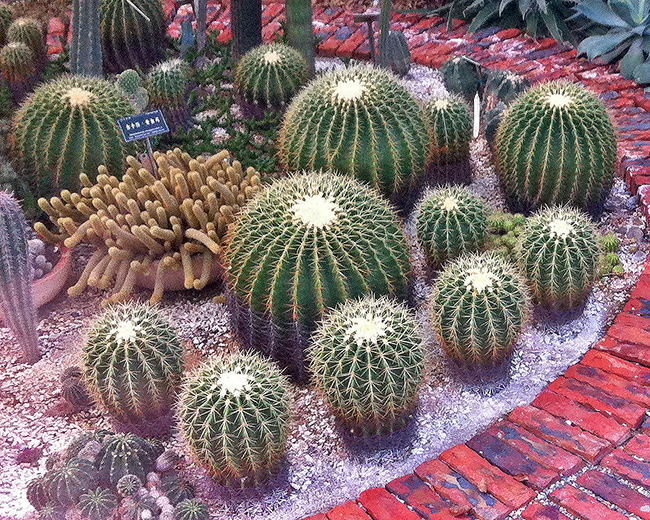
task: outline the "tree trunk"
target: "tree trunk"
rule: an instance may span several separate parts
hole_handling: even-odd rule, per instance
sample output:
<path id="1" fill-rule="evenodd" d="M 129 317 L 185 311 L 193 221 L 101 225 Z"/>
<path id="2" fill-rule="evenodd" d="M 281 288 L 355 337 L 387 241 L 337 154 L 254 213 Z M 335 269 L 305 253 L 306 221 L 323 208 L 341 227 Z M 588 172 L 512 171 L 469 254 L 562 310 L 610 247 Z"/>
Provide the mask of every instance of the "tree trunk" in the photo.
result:
<path id="1" fill-rule="evenodd" d="M 70 47 L 70 67 L 73 74 L 102 77 L 102 55 L 100 29 L 100 15 L 99 0 L 74 0 L 73 5 L 72 40 Z"/>
<path id="2" fill-rule="evenodd" d="M 262 0 L 232 0 L 231 5 L 232 55 L 237 62 L 248 50 L 261 44 L 262 42 Z"/>
<path id="3" fill-rule="evenodd" d="M 312 8 L 310 0 L 286 0 L 287 31 L 288 41 L 289 45 L 298 50 L 306 59 L 310 76 L 313 77 L 314 73 L 314 36 L 312 22 Z"/>

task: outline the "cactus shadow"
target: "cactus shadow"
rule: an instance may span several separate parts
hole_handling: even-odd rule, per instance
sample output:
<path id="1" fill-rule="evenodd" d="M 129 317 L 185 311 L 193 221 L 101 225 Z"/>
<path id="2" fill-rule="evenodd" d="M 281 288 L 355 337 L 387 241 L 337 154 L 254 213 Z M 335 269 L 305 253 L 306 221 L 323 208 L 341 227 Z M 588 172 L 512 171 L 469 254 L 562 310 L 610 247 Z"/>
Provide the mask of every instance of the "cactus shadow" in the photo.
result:
<path id="1" fill-rule="evenodd" d="M 453 379 L 459 382 L 467 391 L 486 397 L 492 396 L 497 394 L 506 388 L 510 382 L 513 370 L 512 364 L 513 360 L 512 354 L 503 363 L 493 366 L 475 366 L 469 367 L 450 358 L 446 358 L 446 362 L 448 366 L 449 372 Z"/>

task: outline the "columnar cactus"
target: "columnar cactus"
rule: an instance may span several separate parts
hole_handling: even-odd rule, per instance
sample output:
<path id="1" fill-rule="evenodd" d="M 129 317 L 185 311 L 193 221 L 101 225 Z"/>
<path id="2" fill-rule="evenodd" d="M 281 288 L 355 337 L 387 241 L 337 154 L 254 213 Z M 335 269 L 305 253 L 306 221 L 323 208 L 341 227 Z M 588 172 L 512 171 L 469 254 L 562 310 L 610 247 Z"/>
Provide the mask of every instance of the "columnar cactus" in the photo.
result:
<path id="1" fill-rule="evenodd" d="M 466 56 L 462 56 L 452 58 L 443 63 L 440 70 L 443 76 L 443 80 L 447 90 L 462 97 L 468 103 L 473 104 L 475 96 L 478 92 L 480 96 L 483 85 L 483 74 L 479 64 Z"/>
<path id="2" fill-rule="evenodd" d="M 9 4 L 5 3 L 0 3 L 0 46 L 6 45 L 7 41 L 7 31 L 13 20 L 13 10 Z"/>
<path id="3" fill-rule="evenodd" d="M 0 69 L 4 77 L 10 82 L 22 82 L 32 77 L 36 71 L 36 67 L 33 53 L 27 45 L 21 42 L 11 42 L 0 49 Z"/>
<path id="4" fill-rule="evenodd" d="M 173 404 L 181 373 L 183 351 L 174 327 L 151 306 L 143 304 L 123 304 L 112 307 L 101 315 L 90 332 L 83 349 L 85 376 L 92 394 L 116 419 L 128 422 L 136 422 L 156 419 L 165 414 Z"/>
<path id="5" fill-rule="evenodd" d="M 445 98 L 432 98 L 426 103 L 425 108 L 430 120 L 430 126 L 432 145 L 432 160 L 436 163 L 453 163 L 469 160 L 470 152 L 469 146 L 472 136 L 472 121 L 468 105 L 458 95 Z"/>
<path id="6" fill-rule="evenodd" d="M 330 313 L 316 331 L 313 346 L 310 350 L 311 366 L 317 386 L 323 391 L 335 414 L 355 433 L 364 435 L 387 434 L 403 427 L 415 405 L 418 389 L 422 380 L 424 352 L 423 344 L 415 319 L 405 305 L 392 301 L 385 297 L 378 298 L 372 296 L 357 300 L 349 300 Z"/>
<path id="7" fill-rule="evenodd" d="M 496 144 L 497 169 L 507 193 L 514 203 L 526 209 L 536 208 L 544 204 L 571 204 L 584 209 L 597 207 L 603 202 L 611 187 L 617 155 L 616 133 L 611 119 L 602 101 L 579 85 L 557 81 L 543 84 L 529 90 L 508 108 L 498 130 Z"/>
<path id="8" fill-rule="evenodd" d="M 46 473 L 45 477 L 48 483 L 48 495 L 53 503 L 60 506 L 67 507 L 75 505 L 82 494 L 92 489 L 95 489 L 97 485 L 97 471 L 93 463 L 87 460 L 73 457 L 66 461 L 60 466 L 53 469 Z"/>
<path id="9" fill-rule="evenodd" d="M 117 497 L 110 490 L 99 487 L 93 490 L 90 490 L 79 497 L 78 508 L 83 517 L 89 520 L 107 520 L 111 515 L 117 506 Z"/>
<path id="10" fill-rule="evenodd" d="M 389 31 L 384 49 L 385 53 L 385 66 L 389 68 L 393 73 L 399 76 L 404 76 L 409 72 L 411 65 L 411 55 L 405 35 L 397 31 Z"/>
<path id="11" fill-rule="evenodd" d="M 158 64 L 149 71 L 146 78 L 146 87 L 151 105 L 161 109 L 172 128 L 187 126 L 189 118 L 188 99 L 189 79 L 190 69 L 187 63 L 180 59 L 173 59 Z"/>
<path id="12" fill-rule="evenodd" d="M 101 34 L 103 55 L 105 68 L 110 72 L 116 73 L 129 68 L 146 70 L 162 58 L 164 46 L 165 25 L 163 9 L 160 0 L 102 0 L 100 5 L 101 9 Z"/>
<path id="13" fill-rule="evenodd" d="M 27 245 L 27 225 L 24 214 L 17 201 L 8 192 L 0 191 L 0 308 L 2 308 L 4 322 L 11 329 L 22 348 L 24 360 L 28 363 L 34 363 L 40 359 L 40 353 L 38 347 L 37 323 L 35 305 L 32 293 L 32 283 L 33 273 Z"/>
<path id="14" fill-rule="evenodd" d="M 14 116 L 14 137 L 17 167 L 29 181 L 35 196 L 49 196 L 59 189 L 74 189 L 78 187 L 79 176 L 82 172 L 92 179 L 96 176 L 98 167 L 103 164 L 113 174 L 121 173 L 128 153 L 132 150 L 132 145 L 125 144 L 115 121 L 132 113 L 133 109 L 127 98 L 112 84 L 101 79 L 67 76 L 47 83 L 37 88 L 26 100 Z"/>
<path id="15" fill-rule="evenodd" d="M 288 381 L 273 364 L 253 354 L 246 354 L 209 360 L 197 373 L 186 382 L 179 401 L 179 419 L 181 432 L 196 460 L 207 469 L 217 481 L 240 486 L 252 485 L 259 482 L 275 471 L 285 450 L 289 427 L 290 401 Z"/>
<path id="16" fill-rule="evenodd" d="M 306 60 L 298 51 L 287 45 L 279 43 L 274 43 L 256 47 L 245 54 L 239 62 L 236 69 L 235 80 L 238 92 L 246 101 L 270 108 L 275 107 L 281 107 L 289 102 L 302 87 L 307 83 L 309 76 Z"/>
<path id="17" fill-rule="evenodd" d="M 437 281 L 435 291 L 431 301 L 433 326 L 440 338 L 443 349 L 452 358 L 469 367 L 497 365 L 506 360 L 511 353 L 529 312 L 528 292 L 525 283 L 514 266 L 492 254 L 482 254 L 478 253 L 460 258 L 448 264 Z"/>
<path id="18" fill-rule="evenodd" d="M 383 69 L 359 66 L 324 73 L 305 88 L 294 98 L 287 111 L 280 133 L 279 150 L 281 159 L 289 170 L 308 169 L 329 169 L 349 174 L 380 189 L 386 196 L 412 185 L 425 170 L 430 148 L 427 121 L 422 109 L 411 93 L 391 74 Z"/>
<path id="19" fill-rule="evenodd" d="M 500 101 L 507 106 L 511 104 L 518 97 L 531 87 L 530 82 L 524 77 L 509 71 L 490 70 L 487 76 L 487 80 L 484 89 L 483 111 L 492 110 Z"/>
<path id="20" fill-rule="evenodd" d="M 467 189 L 459 187 L 445 187 L 436 189 L 428 194 L 421 205 L 416 224 L 417 236 L 422 245 L 429 260 L 436 265 L 441 265 L 446 261 L 456 257 L 465 252 L 472 252 L 480 249 L 486 239 L 487 229 L 487 208 L 480 198 L 470 193 Z"/>
<path id="21" fill-rule="evenodd" d="M 576 210 L 564 207 L 549 207 L 528 218 L 523 227 L 516 250 L 517 261 L 522 269 L 535 300 L 542 305 L 549 305 L 560 308 L 571 308 L 583 302 L 597 277 L 600 258 L 600 250 L 598 242 L 598 232 L 587 216 Z"/>
<path id="22" fill-rule="evenodd" d="M 110 487 L 116 487 L 123 477 L 130 475 L 135 476 L 144 482 L 148 473 L 154 470 L 155 462 L 155 454 L 149 442 L 131 433 L 112 435 L 105 440 L 97 458 L 98 475 L 100 484 Z"/>
<path id="23" fill-rule="evenodd" d="M 45 59 L 46 53 L 45 40 L 42 26 L 37 20 L 25 17 L 21 17 L 13 21 L 7 30 L 7 40 L 10 42 L 21 42 L 28 46 L 33 53 L 35 59 L 40 62 Z"/>
<path id="24" fill-rule="evenodd" d="M 201 502 L 197 499 L 188 499 L 177 504 L 174 511 L 175 519 L 178 520 L 210 520 L 210 515 L 209 510 L 206 505 Z"/>
<path id="25" fill-rule="evenodd" d="M 233 295 L 235 316 L 244 340 L 277 360 L 299 379 L 305 376 L 303 351 L 308 337 L 325 312 L 350 297 L 358 297 L 370 293 L 405 298 L 411 266 L 406 239 L 395 214 L 377 192 L 365 187 L 353 179 L 327 173 L 305 173 L 277 181 L 257 196 L 244 210 L 237 222 L 230 230 L 225 255 L 227 266 L 226 275 Z"/>
<path id="26" fill-rule="evenodd" d="M 102 77 L 102 56 L 100 28 L 101 24 L 100 7 L 100 0 L 73 0 L 72 39 L 70 46 L 70 69 L 73 74 Z"/>

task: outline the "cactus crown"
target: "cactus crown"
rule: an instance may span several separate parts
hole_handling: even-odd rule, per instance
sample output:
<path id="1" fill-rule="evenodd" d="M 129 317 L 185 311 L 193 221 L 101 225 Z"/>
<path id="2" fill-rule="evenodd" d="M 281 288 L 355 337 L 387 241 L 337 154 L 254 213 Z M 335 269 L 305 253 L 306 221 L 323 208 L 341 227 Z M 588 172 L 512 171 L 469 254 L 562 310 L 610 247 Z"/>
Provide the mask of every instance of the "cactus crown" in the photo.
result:
<path id="1" fill-rule="evenodd" d="M 309 76 L 306 61 L 300 52 L 287 45 L 278 43 L 259 46 L 247 52 L 238 63 L 236 71 L 235 80 L 239 93 L 248 101 L 268 107 L 282 106 L 288 102 L 307 81 Z"/>
<path id="2" fill-rule="evenodd" d="M 288 381 L 273 364 L 252 353 L 211 360 L 201 367 L 198 373 L 185 383 L 179 403 L 179 416 L 181 432 L 195 457 L 218 480 L 222 482 L 248 485 L 260 481 L 274 471 L 285 449 L 290 417 Z"/>
<path id="3" fill-rule="evenodd" d="M 187 91 L 189 84 L 189 77 L 190 69 L 188 64 L 183 59 L 172 59 L 160 63 L 151 69 L 147 75 L 147 90 L 152 104 L 163 107 L 167 105 L 177 107 L 186 104 Z"/>
<path id="4" fill-rule="evenodd" d="M 602 101 L 579 85 L 558 81 L 543 84 L 529 90 L 510 106 L 498 128 L 496 146 L 498 172 L 509 196 L 518 204 L 526 209 L 538 207 L 544 204 L 571 204 L 585 209 L 597 206 L 604 200 L 612 184 L 617 153 L 616 133 L 612 122 Z"/>
<path id="5" fill-rule="evenodd" d="M 45 43 L 42 26 L 37 20 L 25 17 L 21 17 L 13 21 L 7 30 L 7 35 L 6 37 L 9 42 L 21 42 L 28 46 L 36 59 L 42 59 L 45 55 Z"/>
<path id="6" fill-rule="evenodd" d="M 370 296 L 359 300 L 349 300 L 330 313 L 317 330 L 309 354 L 316 384 L 322 389 L 335 414 L 356 431 L 366 434 L 382 434 L 389 433 L 403 426 L 407 415 L 414 406 L 422 376 L 424 352 L 422 340 L 414 318 L 403 304 L 394 302 L 385 297 L 379 298 Z"/>
<path id="7" fill-rule="evenodd" d="M 424 247 L 425 252 L 430 261 L 438 265 L 465 252 L 473 252 L 481 247 L 486 237 L 487 229 L 487 210 L 482 200 L 474 195 L 465 188 L 459 187 L 443 187 L 429 192 L 420 207 L 416 225 L 417 235 Z"/>
<path id="8" fill-rule="evenodd" d="M 360 66 L 354 66 L 344 69 L 331 71 L 315 79 L 296 96 L 287 111 L 280 133 L 280 157 L 290 170 L 307 169 L 328 169 L 348 174 L 381 189 L 386 196 L 413 184 L 425 170 L 430 148 L 426 118 L 416 99 L 393 75 L 383 69 Z"/>
<path id="9" fill-rule="evenodd" d="M 23 81 L 31 77 L 35 73 L 35 69 L 34 55 L 31 49 L 25 44 L 21 42 L 10 42 L 0 49 L 0 68 L 5 78 L 11 82 L 18 82 Z"/>
<path id="10" fill-rule="evenodd" d="M 512 352 L 516 341 L 527 317 L 529 308 L 528 294 L 525 284 L 514 266 L 492 254 L 475 254 L 461 257 L 446 266 L 436 284 L 436 290 L 432 299 L 433 325 L 440 337 L 443 348 L 449 356 L 467 365 L 496 365 L 505 360 Z"/>
<path id="11" fill-rule="evenodd" d="M 196 499 L 186 499 L 177 504 L 174 510 L 175 518 L 177 520 L 209 520 L 210 516 L 209 511 L 206 505 Z"/>
<path id="12" fill-rule="evenodd" d="M 459 97 L 454 95 L 446 98 L 433 98 L 426 103 L 425 109 L 429 117 L 432 145 L 432 160 L 437 163 L 452 163 L 462 160 L 469 160 L 469 146 L 472 136 L 472 121 L 468 105 Z"/>
<path id="13" fill-rule="evenodd" d="M 110 413 L 122 420 L 133 421 L 158 418 L 172 406 L 180 379 L 183 350 L 175 330 L 169 322 L 151 306 L 144 304 L 120 304 L 109 309 L 101 315 L 88 335 L 83 351 L 85 376 L 91 391 Z"/>
<path id="14" fill-rule="evenodd" d="M 117 498 L 110 490 L 99 487 L 94 490 L 91 490 L 81 495 L 78 504 L 78 508 L 82 515 L 89 520 L 107 520 L 110 516 L 117 505 Z"/>
<path id="15" fill-rule="evenodd" d="M 62 465 L 51 470 L 46 473 L 45 477 L 48 484 L 48 495 L 53 503 L 60 506 L 71 506 L 75 505 L 82 494 L 97 486 L 97 471 L 93 463 L 84 459 L 74 457 L 69 459 Z"/>
<path id="16" fill-rule="evenodd" d="M 528 218 L 522 229 L 516 252 L 517 260 L 525 275 L 534 297 L 539 303 L 564 308 L 571 308 L 584 300 L 597 276 L 600 253 L 598 242 L 598 232 L 587 216 L 576 210 L 566 207 L 549 207 Z"/>

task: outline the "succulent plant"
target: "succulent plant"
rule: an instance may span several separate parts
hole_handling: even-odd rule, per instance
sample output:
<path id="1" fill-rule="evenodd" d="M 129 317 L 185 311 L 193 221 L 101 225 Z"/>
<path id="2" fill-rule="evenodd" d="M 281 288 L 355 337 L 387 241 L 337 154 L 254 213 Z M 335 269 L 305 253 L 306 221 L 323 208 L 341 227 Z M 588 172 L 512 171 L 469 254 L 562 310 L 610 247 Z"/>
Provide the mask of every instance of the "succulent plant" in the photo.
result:
<path id="1" fill-rule="evenodd" d="M 13 21 L 7 30 L 6 38 L 8 42 L 18 42 L 23 43 L 29 47 L 33 54 L 34 60 L 39 61 L 44 60 L 46 53 L 45 40 L 42 26 L 38 20 L 26 17 L 22 17 Z"/>
<path id="2" fill-rule="evenodd" d="M 395 214 L 377 192 L 365 187 L 354 179 L 328 173 L 313 172 L 296 175 L 277 181 L 258 195 L 245 209 L 235 225 L 230 229 L 225 257 L 227 279 L 231 288 L 234 314 L 244 341 L 277 360 L 299 379 L 305 377 L 304 350 L 308 337 L 325 312 L 350 297 L 359 297 L 369 293 L 405 298 L 411 268 L 406 239 Z"/>
<path id="3" fill-rule="evenodd" d="M 605 252 L 614 253 L 618 251 L 620 243 L 616 235 L 612 233 L 608 234 L 600 237 L 600 241 L 603 249 Z"/>
<path id="4" fill-rule="evenodd" d="M 109 82 L 99 79 L 65 76 L 39 86 L 24 102 L 14 116 L 14 134 L 16 165 L 20 173 L 27 178 L 36 196 L 48 196 L 60 189 L 77 189 L 79 176 L 83 171 L 89 179 L 94 179 L 99 165 L 104 164 L 111 173 L 122 172 L 126 155 L 133 147 L 125 143 L 115 121 L 132 113 L 133 109 L 127 98 Z"/>
<path id="5" fill-rule="evenodd" d="M 104 0 L 100 3 L 101 13 L 101 36 L 104 64 L 107 71 L 114 73 L 120 72 L 126 69 L 139 69 L 146 70 L 155 63 L 161 60 L 165 44 L 165 18 L 160 0 Z"/>
<path id="6" fill-rule="evenodd" d="M 194 486 L 190 483 L 181 479 L 174 473 L 168 473 L 161 476 L 161 483 L 160 487 L 162 491 L 169 500 L 171 504 L 175 505 L 184 500 L 193 498 L 195 494 Z"/>
<path id="7" fill-rule="evenodd" d="M 583 302 L 597 277 L 600 252 L 598 241 L 598 232 L 587 216 L 576 210 L 565 207 L 549 207 L 528 218 L 522 230 L 516 252 L 517 260 L 524 274 L 533 296 L 538 303 L 559 308 L 571 308 Z"/>
<path id="8" fill-rule="evenodd" d="M 176 467 L 181 458 L 181 456 L 175 450 L 171 449 L 166 449 L 162 454 L 157 457 L 155 469 L 159 473 L 167 473 L 173 471 Z"/>
<path id="9" fill-rule="evenodd" d="M 102 449 L 99 454 L 97 465 L 100 485 L 115 488 L 124 476 L 130 475 L 139 478 L 141 482 L 145 480 L 148 473 L 154 469 L 155 461 L 155 455 L 151 446 L 147 440 L 130 433 L 112 435 L 105 440 Z"/>
<path id="10" fill-rule="evenodd" d="M 185 383 L 179 402 L 179 419 L 181 432 L 196 460 L 207 469 L 217 481 L 237 485 L 254 485 L 275 471 L 286 446 L 290 416 L 288 380 L 275 365 L 254 354 L 249 353 L 225 358 L 212 358 L 192 377 Z"/>
<path id="11" fill-rule="evenodd" d="M 165 154 L 154 152 L 157 169 L 155 176 L 133 157 L 126 158 L 129 166 L 121 181 L 102 168 L 95 185 L 84 175 L 79 176 L 84 187 L 79 194 L 61 191 L 61 198 L 41 199 L 38 204 L 62 233 L 53 235 L 42 223 L 36 223 L 35 229 L 45 240 L 55 243 L 64 241 L 68 248 L 85 241 L 97 248 L 76 284 L 67 291 L 70 296 L 77 296 L 89 285 L 108 290 L 114 280 L 115 292 L 106 302 L 113 303 L 127 299 L 135 287 L 139 274 L 148 272 L 153 262 L 158 261 L 151 303 L 161 301 L 165 287 L 165 273 L 170 269 L 183 269 L 185 276 L 185 288 L 203 289 L 210 281 L 214 264 L 221 250 L 220 241 L 241 208 L 260 188 L 260 175 L 251 167 L 245 170 L 238 161 L 231 161 L 227 150 L 210 157 L 193 158 L 176 149 Z M 104 239 L 99 242 L 95 229 Z"/>
<path id="12" fill-rule="evenodd" d="M 389 196 L 403 188 L 411 187 L 425 171 L 430 149 L 426 117 L 414 96 L 391 74 L 383 69 L 360 66 L 355 66 L 325 73 L 305 87 L 294 99 L 287 111 L 280 132 L 279 151 L 282 162 L 292 171 L 302 169 L 329 169 L 352 175 L 360 180 L 376 187 Z"/>
<path id="13" fill-rule="evenodd" d="M 134 108 L 136 113 L 140 113 L 145 110 L 149 103 L 149 96 L 147 90 L 142 86 L 142 80 L 139 74 L 134 69 L 128 69 L 117 75 L 116 85 L 129 99 Z"/>
<path id="14" fill-rule="evenodd" d="M 335 414 L 355 433 L 366 435 L 387 434 L 403 427 L 415 405 L 417 394 L 423 375 L 424 346 L 415 319 L 404 304 L 394 302 L 385 297 L 378 298 L 371 296 L 358 300 L 348 300 L 329 314 L 316 331 L 310 351 L 311 366 L 316 384 L 324 393 Z"/>
<path id="15" fill-rule="evenodd" d="M 491 148 L 494 144 L 499 126 L 503 118 L 503 115 L 507 107 L 503 102 L 499 102 L 491 109 L 485 111 L 483 116 L 484 124 L 484 136 Z"/>
<path id="16" fill-rule="evenodd" d="M 162 110 L 172 129 L 188 126 L 190 116 L 188 105 L 188 96 L 190 69 L 188 64 L 181 59 L 172 59 L 158 64 L 150 70 L 146 77 L 146 88 L 151 105 Z"/>
<path id="17" fill-rule="evenodd" d="M 10 82 L 23 82 L 34 76 L 36 70 L 33 53 L 28 46 L 21 42 L 10 42 L 0 49 L 0 69 L 5 79 Z"/>
<path id="18" fill-rule="evenodd" d="M 83 517 L 89 520 L 107 520 L 117 506 L 117 498 L 110 490 L 99 487 L 94 490 L 91 490 L 81 495 L 77 506 Z"/>
<path id="19" fill-rule="evenodd" d="M 398 76 L 405 76 L 409 71 L 411 67 L 411 55 L 405 35 L 401 32 L 397 31 L 390 31 L 387 37 L 385 49 L 385 55 L 386 65 L 392 72 Z"/>
<path id="20" fill-rule="evenodd" d="M 309 76 L 306 59 L 295 49 L 286 44 L 278 43 L 273 43 L 256 47 L 247 52 L 241 59 L 236 67 L 235 81 L 238 92 L 246 101 L 270 108 L 275 107 L 281 107 L 289 102 L 302 87 L 307 83 Z"/>
<path id="21" fill-rule="evenodd" d="M 176 505 L 174 512 L 176 520 L 209 520 L 210 516 L 209 511 L 206 505 L 196 499 L 187 499 Z"/>
<path id="22" fill-rule="evenodd" d="M 472 122 L 469 107 L 458 95 L 445 98 L 432 98 L 426 103 L 425 108 L 430 120 L 432 147 L 432 160 L 436 163 L 453 163 L 469 160 L 470 152 L 469 146 L 472 136 Z"/>
<path id="23" fill-rule="evenodd" d="M 46 479 L 42 477 L 38 477 L 28 482 L 26 489 L 26 497 L 30 504 L 38 511 L 39 511 L 49 504 L 50 500 L 48 493 L 48 487 Z"/>
<path id="24" fill-rule="evenodd" d="M 510 105 L 513 102 L 531 86 L 529 81 L 523 76 L 514 73 L 510 71 L 490 70 L 487 75 L 487 78 L 483 94 L 483 110 L 486 111 L 493 109 L 497 104 L 501 102 L 506 106 Z"/>
<path id="25" fill-rule="evenodd" d="M 24 362 L 32 364 L 40 359 L 38 342 L 36 309 L 32 293 L 33 272 L 27 244 L 27 225 L 25 216 L 20 206 L 13 196 L 6 192 L 0 190 L 0 307 L 3 312 L 3 318 L 17 339 L 22 349 Z"/>
<path id="26" fill-rule="evenodd" d="M 4 46 L 7 42 L 7 31 L 13 20 L 13 9 L 9 4 L 5 3 L 0 3 L 0 46 Z"/>
<path id="27" fill-rule="evenodd" d="M 75 505 L 82 494 L 89 490 L 96 488 L 97 484 L 97 471 L 93 463 L 86 460 L 73 457 L 64 462 L 61 466 L 54 468 L 46 473 L 45 477 L 48 484 L 48 495 L 53 503 L 60 506 L 67 507 Z"/>
<path id="28" fill-rule="evenodd" d="M 100 0 L 73 0 L 73 7 L 71 31 L 71 39 L 69 47 L 70 69 L 73 74 L 78 75 L 101 77 L 103 71 L 102 62 Z"/>
<path id="29" fill-rule="evenodd" d="M 91 405 L 93 401 L 89 394 L 86 384 L 83 378 L 83 372 L 80 367 L 74 366 L 66 369 L 63 373 L 60 379 L 61 383 L 61 391 L 62 397 L 73 405 L 79 408 L 83 408 Z"/>
<path id="30" fill-rule="evenodd" d="M 104 439 L 113 434 L 111 431 L 104 429 L 99 429 L 79 435 L 71 441 L 65 451 L 66 458 L 72 458 L 79 457 L 79 454 L 89 443 L 94 442 L 102 443 Z"/>
<path id="31" fill-rule="evenodd" d="M 136 475 L 132 474 L 128 474 L 122 476 L 118 481 L 115 487 L 119 495 L 123 497 L 131 497 L 141 489 L 142 489 L 143 485 L 142 479 L 141 479 Z"/>
<path id="32" fill-rule="evenodd" d="M 156 309 L 146 304 L 120 304 L 110 308 L 101 315 L 90 331 L 83 349 L 85 377 L 91 393 L 116 419 L 126 422 L 133 422 L 153 420 L 163 416 L 172 406 L 181 376 L 183 350 L 175 329 Z"/>
<path id="33" fill-rule="evenodd" d="M 529 90 L 508 108 L 498 129 L 496 145 L 497 169 L 500 177 L 511 200 L 525 209 L 537 208 L 542 205 L 565 204 L 569 203 L 583 209 L 599 207 L 607 195 L 612 184 L 617 154 L 616 133 L 611 119 L 602 101 L 579 85 L 558 81 L 541 84 Z"/>
<path id="34" fill-rule="evenodd" d="M 445 86 L 449 92 L 461 96 L 468 104 L 473 105 L 475 94 L 481 95 L 484 81 L 483 72 L 479 64 L 466 56 L 454 57 L 444 62 L 440 68 Z"/>
<path id="35" fill-rule="evenodd" d="M 529 312 L 529 300 L 526 285 L 514 265 L 489 253 L 474 253 L 460 258 L 448 264 L 438 279 L 431 302 L 433 326 L 440 338 L 443 349 L 452 358 L 469 367 L 497 365 L 505 361 L 511 353 Z"/>
<path id="36" fill-rule="evenodd" d="M 48 504 L 38 512 L 38 516 L 39 520 L 66 520 L 66 508 L 56 505 L 52 504 Z"/>
<path id="37" fill-rule="evenodd" d="M 446 261 L 456 257 L 465 252 L 472 252 L 481 248 L 486 238 L 487 230 L 487 209 L 481 199 L 462 187 L 444 187 L 433 190 L 426 195 L 421 205 L 416 224 L 417 235 L 419 240 L 423 245 L 427 257 L 434 265 L 441 265 Z"/>

